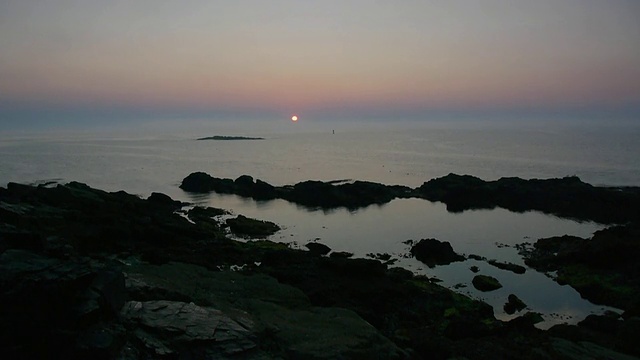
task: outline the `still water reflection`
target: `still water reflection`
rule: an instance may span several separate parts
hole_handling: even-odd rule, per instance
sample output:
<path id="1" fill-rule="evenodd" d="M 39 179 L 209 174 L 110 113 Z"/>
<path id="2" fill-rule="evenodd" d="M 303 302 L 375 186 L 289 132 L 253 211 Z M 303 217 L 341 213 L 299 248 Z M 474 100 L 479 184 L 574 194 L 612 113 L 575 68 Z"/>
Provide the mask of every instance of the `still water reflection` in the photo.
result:
<path id="1" fill-rule="evenodd" d="M 327 211 L 306 209 L 282 200 L 259 202 L 232 195 L 209 194 L 191 197 L 190 200 L 201 205 L 232 209 L 237 213 L 277 223 L 284 228 L 271 239 L 301 247 L 309 241 L 319 241 L 338 251 L 352 252 L 358 257 L 365 257 L 369 253 L 388 253 L 398 260 L 395 265 L 442 280 L 442 285 L 486 302 L 493 306 L 497 318 L 505 320 L 518 315 L 507 315 L 502 308 L 509 294 L 514 293 L 528 305 L 528 310 L 542 313 L 545 320 L 539 327 L 546 328 L 558 323 L 576 323 L 591 313 L 600 313 L 606 308 L 591 304 L 570 287 L 558 285 L 548 276 L 528 268 L 525 274 L 520 275 L 496 268 L 482 261 L 472 260 L 431 268 L 412 258 L 405 258 L 409 248 L 403 242 L 409 239 L 435 238 L 442 241 L 449 241 L 456 252 L 467 255 L 474 254 L 487 258 L 525 265 L 513 245 L 534 241 L 540 238 L 568 234 L 583 237 L 589 237 L 604 226 L 590 222 L 579 222 L 555 217 L 536 212 L 515 213 L 502 209 L 468 211 L 455 214 L 448 212 L 444 204 L 417 199 L 398 199 L 381 206 L 371 206 L 355 212 L 342 209 Z M 480 274 L 494 276 L 503 284 L 503 288 L 489 293 L 482 293 L 473 288 L 471 281 L 475 274 L 468 269 L 475 264 L 480 270 Z"/>

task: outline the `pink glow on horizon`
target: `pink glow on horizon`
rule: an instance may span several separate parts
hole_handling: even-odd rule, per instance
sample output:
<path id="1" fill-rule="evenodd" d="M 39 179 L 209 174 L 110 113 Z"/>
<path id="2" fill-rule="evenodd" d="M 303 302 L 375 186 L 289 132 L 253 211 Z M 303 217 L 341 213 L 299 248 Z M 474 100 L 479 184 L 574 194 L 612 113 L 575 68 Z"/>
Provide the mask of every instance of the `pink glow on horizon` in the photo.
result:
<path id="1" fill-rule="evenodd" d="M 408 109 L 449 108 L 551 107 L 573 105 L 615 106 L 640 102 L 640 44 L 640 24 L 634 14 L 640 14 L 640 5 L 620 0 L 605 4 L 590 1 L 572 0 L 562 4 L 549 0 L 534 3 L 492 0 L 481 5 L 470 0 L 439 4 L 372 5 L 364 0 L 344 3 L 330 1 L 314 5 L 282 0 L 268 6 L 257 3 L 250 7 L 193 0 L 187 8 L 171 1 L 149 13 L 154 3 L 143 1 L 111 8 L 94 1 L 77 4 L 68 13 L 60 4 L 30 5 L 22 1 L 0 6 L 5 13 L 0 24 L 0 45 L 4 50 L 0 56 L 0 99 L 35 103 L 76 104 L 101 106 L 226 108 L 279 111 L 355 107 L 383 107 Z"/>

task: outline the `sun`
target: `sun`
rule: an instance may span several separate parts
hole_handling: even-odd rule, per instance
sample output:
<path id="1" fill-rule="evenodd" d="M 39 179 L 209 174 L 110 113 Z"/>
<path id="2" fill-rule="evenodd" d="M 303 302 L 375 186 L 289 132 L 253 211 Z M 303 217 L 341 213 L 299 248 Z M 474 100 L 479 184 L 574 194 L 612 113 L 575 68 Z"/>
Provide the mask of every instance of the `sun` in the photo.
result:
<path id="1" fill-rule="evenodd" d="M 293 115 L 291 118 L 291 119 L 293 122 L 297 122 L 298 121 L 298 117 L 297 115 Z"/>

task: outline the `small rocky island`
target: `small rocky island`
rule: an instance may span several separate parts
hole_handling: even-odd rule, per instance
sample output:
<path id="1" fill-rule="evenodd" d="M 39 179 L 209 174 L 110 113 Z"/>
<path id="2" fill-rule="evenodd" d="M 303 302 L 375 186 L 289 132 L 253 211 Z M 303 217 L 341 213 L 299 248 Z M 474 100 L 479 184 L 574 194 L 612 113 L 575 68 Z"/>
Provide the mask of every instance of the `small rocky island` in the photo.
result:
<path id="1" fill-rule="evenodd" d="M 260 137 L 255 137 L 235 136 L 225 136 L 215 135 L 217 136 L 204 137 L 196 139 L 197 140 L 264 140 L 264 138 Z"/>
<path id="2" fill-rule="evenodd" d="M 640 330 L 637 277 L 597 288 L 602 295 L 620 289 L 620 296 L 602 296 L 598 301 L 623 307 L 624 314 L 591 315 L 578 325 L 556 325 L 546 332 L 533 327 L 539 316 L 528 312 L 506 323 L 495 319 L 491 306 L 444 288 L 431 280 L 377 259 L 350 258 L 318 244 L 305 251 L 263 239 L 279 229 L 277 225 L 239 216 L 225 221 L 223 209 L 194 207 L 155 192 L 146 199 L 120 191 L 108 193 L 73 181 L 69 184 L 33 186 L 10 183 L 0 190 L 0 350 L 3 358 L 200 359 L 373 359 L 499 359 L 572 359 L 595 358 L 630 359 L 640 355 L 637 340 Z M 529 266 L 547 270 L 568 268 L 568 273 L 558 272 L 569 284 L 605 271 L 608 277 L 597 280 L 604 284 L 627 273 L 638 274 L 638 232 L 632 224 L 608 229 L 590 242 L 574 239 L 541 240 L 527 256 Z M 352 206 L 389 201 L 393 198 L 419 194 L 419 190 L 360 182 L 337 184 L 312 182 L 280 189 L 244 176 L 234 181 L 191 174 L 181 185 L 188 191 L 225 191 L 256 198 L 284 198 L 315 206 Z M 421 242 L 415 252 L 432 264 L 442 263 L 427 252 L 434 247 L 454 261 L 461 260 L 448 245 L 432 239 Z M 627 210 L 637 205 L 636 190 L 621 191 L 619 196 L 602 189 L 604 196 L 627 201 L 620 205 Z M 434 192 L 431 184 L 422 192 L 445 200 L 465 188 L 445 186 L 443 192 Z M 524 307 L 512 297 L 504 300 L 516 309 Z M 239 242 L 230 238 L 232 231 L 249 239 Z M 600 251 L 610 252 L 603 260 L 594 255 Z M 576 202 L 589 204 L 587 192 Z M 577 205 L 560 205 L 567 213 Z M 587 267 L 593 272 L 576 272 Z M 472 203 L 489 206 L 486 201 Z"/>

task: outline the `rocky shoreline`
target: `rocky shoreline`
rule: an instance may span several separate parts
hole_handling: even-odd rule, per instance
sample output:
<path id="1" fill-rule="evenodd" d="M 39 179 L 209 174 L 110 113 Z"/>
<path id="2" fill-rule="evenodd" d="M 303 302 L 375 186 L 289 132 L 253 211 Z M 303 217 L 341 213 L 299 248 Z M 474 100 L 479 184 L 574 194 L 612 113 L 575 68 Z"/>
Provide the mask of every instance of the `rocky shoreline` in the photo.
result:
<path id="1" fill-rule="evenodd" d="M 616 358 L 629 359 L 640 355 L 635 339 L 640 333 L 640 319 L 636 302 L 637 282 L 616 283 L 616 289 L 622 288 L 624 315 L 590 316 L 577 326 L 558 325 L 545 332 L 535 328 L 536 314 L 528 313 L 506 323 L 495 319 L 491 306 L 451 291 L 426 278 L 377 260 L 326 255 L 326 248 L 303 252 L 268 240 L 234 241 L 228 235 L 230 230 L 250 238 L 278 231 L 272 224 L 238 216 L 235 222 L 218 218 L 225 210 L 193 207 L 154 192 L 147 200 L 122 192 L 107 193 L 79 183 L 51 186 L 30 186 L 11 183 L 0 189 L 0 351 L 4 358 L 74 358 L 135 359 L 160 358 L 247 359 L 332 359 L 336 358 L 421 359 L 471 358 L 476 359 Z M 455 204 L 455 210 L 469 206 L 489 206 L 490 190 L 478 190 L 481 196 L 460 196 L 470 190 L 450 185 L 460 180 L 451 174 L 445 184 L 426 184 L 417 189 L 360 182 L 335 184 L 310 181 L 281 189 L 245 176 L 232 181 L 191 174 L 182 184 L 183 190 L 229 192 L 258 199 L 283 198 L 309 206 L 335 206 L 358 207 L 402 197 L 415 196 Z M 527 255 L 529 267 L 552 270 L 578 266 L 596 269 L 585 276 L 597 277 L 601 268 L 611 273 L 638 269 L 630 259 L 621 267 L 613 266 L 619 253 L 637 260 L 639 240 L 633 226 L 609 229 L 593 238 L 612 252 L 610 260 L 594 265 L 584 253 L 596 253 L 603 248 L 590 248 L 592 243 L 574 242 L 566 251 L 555 249 L 542 240 L 538 247 L 551 252 Z M 626 199 L 616 205 L 624 209 L 638 209 L 638 190 L 599 188 L 570 179 L 547 183 L 525 183 L 541 190 L 560 186 L 584 195 L 577 204 L 541 205 L 553 201 L 554 191 L 547 200 L 520 206 L 570 217 L 633 222 L 638 215 L 611 211 L 609 201 Z M 433 238 L 430 243 L 454 261 L 461 259 Z M 597 212 L 585 203 L 603 201 L 602 210 Z M 426 256 L 428 263 L 438 264 L 442 261 Z M 520 307 L 517 298 L 509 299 L 511 306 Z M 524 198 L 540 194 L 530 189 Z M 624 239 L 611 243 L 611 235 Z"/>
<path id="2" fill-rule="evenodd" d="M 283 199 L 306 207 L 327 209 L 341 207 L 356 209 L 376 204 L 383 204 L 397 198 L 418 198 L 446 203 L 448 211 L 457 212 L 472 209 L 489 209 L 500 207 L 514 212 L 539 211 L 544 213 L 573 219 L 594 221 L 606 224 L 621 224 L 629 222 L 640 222 L 640 187 L 598 187 L 583 182 L 575 176 L 556 179 L 538 179 L 526 180 L 518 178 L 504 178 L 494 181 L 485 181 L 472 176 L 451 174 L 440 178 L 433 179 L 416 188 L 398 185 L 387 185 L 363 181 L 304 181 L 294 185 L 276 186 L 244 174 L 236 179 L 217 178 L 202 172 L 194 172 L 183 179 L 180 188 L 189 192 L 201 193 L 214 192 L 228 194 L 234 194 L 259 200 Z"/>

